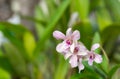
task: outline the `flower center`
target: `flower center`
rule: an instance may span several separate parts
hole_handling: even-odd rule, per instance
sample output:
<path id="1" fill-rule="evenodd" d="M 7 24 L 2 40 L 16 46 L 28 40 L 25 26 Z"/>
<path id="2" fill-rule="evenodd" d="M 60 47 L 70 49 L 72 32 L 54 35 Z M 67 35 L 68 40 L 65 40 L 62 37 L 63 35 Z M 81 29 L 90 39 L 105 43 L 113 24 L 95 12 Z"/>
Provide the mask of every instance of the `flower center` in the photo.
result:
<path id="1" fill-rule="evenodd" d="M 66 42 L 68 45 L 72 45 L 72 40 L 68 40 L 70 39 L 66 40 Z"/>
<path id="2" fill-rule="evenodd" d="M 90 56 L 90 59 L 94 59 L 95 57 L 94 53 L 93 55 L 92 53 Z"/>
<path id="3" fill-rule="evenodd" d="M 76 53 L 80 50 L 78 49 L 80 48 L 76 47 L 75 46 L 74 53 Z"/>

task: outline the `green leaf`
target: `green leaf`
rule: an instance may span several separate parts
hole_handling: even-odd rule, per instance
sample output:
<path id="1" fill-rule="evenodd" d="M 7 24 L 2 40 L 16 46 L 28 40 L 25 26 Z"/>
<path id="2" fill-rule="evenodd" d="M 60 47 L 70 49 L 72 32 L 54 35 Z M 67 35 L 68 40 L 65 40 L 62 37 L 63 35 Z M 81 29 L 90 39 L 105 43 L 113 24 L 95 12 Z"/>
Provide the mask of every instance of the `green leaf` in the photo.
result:
<path id="1" fill-rule="evenodd" d="M 47 7 L 50 7 L 48 8 L 49 12 L 48 11 L 49 15 L 50 17 L 55 11 L 57 7 L 57 5 L 56 5 L 54 0 L 45 0 Z"/>
<path id="2" fill-rule="evenodd" d="M 89 8 L 90 0 L 76 0 L 75 2 L 77 11 L 79 12 L 80 19 L 83 21 L 84 21 L 88 18 Z"/>
<path id="3" fill-rule="evenodd" d="M 0 56 L 3 56 L 3 54 L 0 48 Z"/>
<path id="4" fill-rule="evenodd" d="M 30 58 L 32 58 L 34 49 L 35 49 L 36 44 L 34 36 L 29 32 L 26 32 L 23 37 L 24 42 L 24 46 L 26 50 L 26 51 L 28 54 Z"/>
<path id="5" fill-rule="evenodd" d="M 99 43 L 101 43 L 100 35 L 97 31 L 94 35 L 92 44 Z"/>
<path id="6" fill-rule="evenodd" d="M 21 36 L 24 32 L 28 31 L 24 26 L 17 24 L 13 24 L 6 22 L 0 22 L 0 30 L 6 30 L 6 29 L 12 32 L 13 33 L 14 33 L 19 36 Z M 22 31 L 22 32 L 21 33 L 21 31 Z"/>
<path id="7" fill-rule="evenodd" d="M 57 10 L 56 11 L 55 13 L 51 18 L 48 23 L 47 27 L 44 32 L 42 36 L 41 37 L 41 38 L 38 42 L 37 46 L 35 50 L 35 54 L 38 54 L 40 49 L 43 49 L 44 46 L 43 46 L 48 38 L 52 33 L 53 29 L 54 31 L 55 25 L 61 17 L 64 12 L 67 8 L 70 3 L 71 0 L 64 0 Z"/>
<path id="8" fill-rule="evenodd" d="M 0 79 L 11 79 L 11 77 L 9 73 L 1 68 L 0 69 Z"/>
<path id="9" fill-rule="evenodd" d="M 103 57 L 102 55 L 103 60 L 101 64 L 99 65 L 103 67 L 102 68 L 101 71 L 103 69 L 104 72 L 107 73 L 109 69 L 108 70 L 109 65 L 109 61 L 106 53 L 103 49 L 102 46 L 100 47 L 103 53 Z M 100 44 L 101 43 L 100 36 L 100 35 L 97 31 L 94 35 L 93 41 L 92 44 L 99 43 Z M 98 49 L 94 51 L 97 53 L 100 53 L 100 49 Z M 96 64 L 96 66 L 97 66 L 97 65 Z M 98 67 L 99 67 L 99 66 L 98 65 Z"/>
<path id="10" fill-rule="evenodd" d="M 107 9 L 108 7 L 110 14 L 111 12 L 111 15 L 115 21 L 119 22 L 120 20 L 120 1 L 118 0 L 104 0 L 104 2 L 106 3 Z"/>
<path id="11" fill-rule="evenodd" d="M 6 43 L 2 46 L 4 46 L 5 52 L 6 57 L 8 58 L 11 64 L 18 75 L 26 75 L 27 77 L 28 74 L 27 67 L 24 59 L 21 54 L 17 49 L 17 48 L 10 43 Z"/>
<path id="12" fill-rule="evenodd" d="M 91 1 L 90 2 L 90 12 L 96 10 L 97 9 L 99 4 L 101 0 L 93 0 Z"/>
<path id="13" fill-rule="evenodd" d="M 69 66 L 68 67 L 69 63 L 66 61 L 65 60 L 63 56 L 61 56 L 60 59 L 60 61 L 58 65 L 58 68 L 56 69 L 54 79 L 65 79 L 66 74 L 67 74 Z"/>
<path id="14" fill-rule="evenodd" d="M 99 65 L 101 65 L 103 70 L 107 73 L 109 72 L 109 59 L 107 55 L 107 54 L 101 46 L 101 49 L 103 53 L 102 59 L 102 63 Z"/>
<path id="15" fill-rule="evenodd" d="M 3 56 L 0 56 L 0 68 L 1 68 L 7 71 L 12 74 L 15 74 L 15 72 L 10 62 L 7 57 Z"/>
<path id="16" fill-rule="evenodd" d="M 111 24 L 112 24 L 112 21 L 110 16 L 108 12 L 105 8 L 101 8 L 103 9 L 97 10 L 96 15 L 97 15 L 97 19 L 100 31 L 104 30 L 105 28 Z"/>
<path id="17" fill-rule="evenodd" d="M 98 77 L 92 74 L 88 73 L 84 72 L 86 73 L 79 73 L 72 75 L 70 79 L 85 79 L 83 78 L 92 79 L 98 79 Z"/>
<path id="18" fill-rule="evenodd" d="M 109 77 L 109 79 L 112 79 L 112 77 L 115 73 L 120 67 L 120 64 L 119 64 L 117 65 L 116 65 L 110 70 L 108 75 Z"/>
<path id="19" fill-rule="evenodd" d="M 12 32 L 6 29 L 4 29 L 3 31 L 3 35 L 4 33 L 5 37 L 7 37 L 7 38 L 12 44 L 16 46 L 16 47 L 21 53 L 24 58 L 24 60 L 25 58 L 28 62 L 29 58 L 26 52 L 23 44 L 21 40 L 15 37 L 14 34 L 10 33 Z"/>
<path id="20" fill-rule="evenodd" d="M 17 48 L 22 54 L 25 60 L 26 59 L 28 62 L 29 58 L 25 50 L 24 46 L 22 42 L 22 40 L 20 40 L 23 36 L 25 32 L 29 32 L 24 26 L 20 25 L 13 24 L 6 22 L 0 22 L 0 26 L 2 29 L 1 30 L 6 38 L 13 44 L 17 47 Z M 21 33 L 21 31 L 22 31 L 22 32 Z"/>
<path id="21" fill-rule="evenodd" d="M 95 71 L 97 72 L 95 73 L 97 73 L 104 79 L 108 78 L 107 77 L 107 75 L 103 70 L 96 66 L 93 66 Z"/>
<path id="22" fill-rule="evenodd" d="M 47 17 L 44 13 L 41 7 L 40 6 L 36 6 L 35 9 L 35 17 L 38 21 L 39 20 L 43 22 L 47 22 L 47 20 L 48 22 Z"/>
<path id="23" fill-rule="evenodd" d="M 39 20 L 43 20 L 46 24 L 48 21 L 48 20 L 44 14 L 41 8 L 42 7 L 36 6 L 35 11 L 35 18 Z M 45 25 L 42 24 L 44 23 L 39 22 L 41 23 L 35 22 L 36 26 L 36 28 L 37 34 L 39 38 L 41 37 L 45 29 Z"/>
<path id="24" fill-rule="evenodd" d="M 120 24 L 119 23 L 115 23 L 108 26 L 107 28 L 106 28 L 101 32 L 101 38 L 102 38 L 102 41 L 104 45 L 105 42 L 106 42 L 109 40 L 113 37 L 115 38 L 118 37 L 118 35 L 120 35 L 120 30 L 119 29 L 120 29 Z M 110 37 L 110 38 L 109 37 Z M 109 39 L 108 38 L 109 38 Z"/>
<path id="25" fill-rule="evenodd" d="M 100 43 L 99 44 L 101 43 L 100 35 L 97 31 L 94 35 L 93 39 L 92 44 L 91 46 L 96 43 Z M 96 53 L 100 53 L 100 49 L 96 49 L 95 51 Z"/>
<path id="26" fill-rule="evenodd" d="M 89 50 L 91 47 L 93 35 L 93 30 L 92 26 L 89 21 L 87 22 L 81 22 L 80 24 L 73 27 L 73 30 L 79 30 L 80 32 L 81 39 L 80 37 L 80 39 Z"/>

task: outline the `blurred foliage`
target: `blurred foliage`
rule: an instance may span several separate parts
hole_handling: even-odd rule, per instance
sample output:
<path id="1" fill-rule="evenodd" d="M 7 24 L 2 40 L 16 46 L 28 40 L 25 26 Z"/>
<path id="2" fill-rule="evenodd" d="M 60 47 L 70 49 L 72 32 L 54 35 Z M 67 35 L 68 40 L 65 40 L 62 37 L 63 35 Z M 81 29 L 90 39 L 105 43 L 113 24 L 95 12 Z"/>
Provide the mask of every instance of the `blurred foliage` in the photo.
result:
<path id="1" fill-rule="evenodd" d="M 54 79 L 120 79 L 120 75 L 115 75 L 117 70 L 120 68 L 120 64 L 120 60 L 115 60 L 114 58 L 115 54 L 118 54 L 117 58 L 120 58 L 120 22 L 119 24 L 120 18 L 120 0 L 59 0 L 59 3 L 56 3 L 55 0 L 44 0 L 44 1 L 47 5 L 48 9 L 48 13 L 46 14 L 41 7 L 37 5 L 35 9 L 35 16 L 33 17 L 20 17 L 27 20 L 34 21 L 37 34 L 35 37 L 34 35 L 31 31 L 27 29 L 22 25 L 18 24 L 19 25 L 9 23 L 7 22 L 0 22 L 0 30 L 3 34 L 6 40 L 2 45 L 0 49 L 0 79 Z M 78 12 L 79 16 L 78 15 L 78 20 L 72 25 L 73 29 L 76 29 L 80 31 L 81 37 L 80 41 L 81 41 L 86 45 L 89 50 L 91 46 L 91 45 L 95 43 L 100 43 L 101 45 L 101 49 L 96 50 L 96 53 L 98 53 L 102 54 L 103 60 L 104 61 L 100 64 L 95 64 L 95 66 L 88 66 L 87 62 L 83 62 L 85 66 L 85 70 L 84 70 L 80 73 L 79 74 L 77 69 L 71 69 L 68 62 L 64 60 L 64 58 L 56 52 L 55 47 L 57 44 L 59 42 L 52 38 L 52 32 L 56 29 L 58 29 L 65 33 L 65 32 L 68 27 L 68 23 L 71 18 L 71 16 L 74 12 Z"/>

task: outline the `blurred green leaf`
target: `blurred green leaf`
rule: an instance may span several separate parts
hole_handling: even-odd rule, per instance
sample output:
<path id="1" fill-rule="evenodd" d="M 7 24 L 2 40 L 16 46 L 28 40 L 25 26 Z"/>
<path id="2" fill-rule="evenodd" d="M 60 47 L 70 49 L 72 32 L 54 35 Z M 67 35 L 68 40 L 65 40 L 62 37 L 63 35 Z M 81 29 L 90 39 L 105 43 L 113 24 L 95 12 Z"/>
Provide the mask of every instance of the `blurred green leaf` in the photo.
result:
<path id="1" fill-rule="evenodd" d="M 0 47 L 0 56 L 3 56 L 3 54 Z"/>
<path id="2" fill-rule="evenodd" d="M 110 54 L 113 49 L 114 45 L 116 40 L 120 34 L 120 24 L 118 23 L 114 23 L 116 24 L 112 24 L 106 28 L 101 32 L 102 43 L 104 44 L 104 47 L 108 55 Z M 108 38 L 109 38 L 109 39 L 108 40 Z"/>
<path id="3" fill-rule="evenodd" d="M 57 7 L 55 4 L 55 1 L 53 0 L 45 0 L 46 4 L 48 8 L 49 13 L 48 11 L 49 15 L 50 17 L 55 11 Z"/>
<path id="4" fill-rule="evenodd" d="M 4 31 L 3 29 L 3 33 L 8 40 L 14 45 L 17 47 L 17 48 L 21 53 L 24 58 L 24 59 L 29 60 L 29 58 L 27 54 L 23 45 L 22 41 L 19 41 L 21 40 L 17 38 L 13 35 L 15 34 L 12 34 L 9 30 L 5 29 Z"/>
<path id="5" fill-rule="evenodd" d="M 79 13 L 80 19 L 83 21 L 85 21 L 88 17 L 89 10 L 90 0 L 76 0 L 75 2 L 76 6 L 75 4 L 77 10 Z"/>
<path id="6" fill-rule="evenodd" d="M 115 39 L 117 37 L 120 35 L 120 24 L 119 23 L 114 23 L 114 24 L 109 25 L 108 27 L 103 30 L 101 33 L 102 42 L 103 42 L 103 44 L 112 38 L 113 36 Z M 110 37 L 110 38 L 109 37 Z M 109 39 L 108 39 L 109 38 Z"/>
<path id="7" fill-rule="evenodd" d="M 24 59 L 21 55 L 20 53 L 15 46 L 14 46 L 10 43 L 6 43 L 5 45 L 4 43 L 4 48 L 6 53 L 5 53 L 10 62 L 18 75 L 26 75 L 27 77 L 28 73 L 27 68 L 27 64 L 26 64 Z"/>
<path id="8" fill-rule="evenodd" d="M 36 45 L 35 39 L 33 35 L 29 32 L 26 32 L 23 37 L 24 42 L 24 46 L 27 52 L 30 57 L 31 58 L 32 58 L 34 49 L 35 49 Z"/>
<path id="9" fill-rule="evenodd" d="M 84 78 L 91 79 L 97 79 L 99 78 L 94 75 L 89 73 L 78 73 L 73 75 L 72 75 L 70 79 L 86 79 Z"/>
<path id="10" fill-rule="evenodd" d="M 7 57 L 3 56 L 0 56 L 0 68 L 1 68 L 7 71 L 12 74 L 15 74 L 15 72 L 10 62 Z"/>
<path id="11" fill-rule="evenodd" d="M 112 79 L 112 77 L 115 73 L 120 67 L 120 64 L 119 64 L 117 65 L 116 65 L 110 70 L 108 75 L 109 77 L 109 79 Z"/>
<path id="12" fill-rule="evenodd" d="M 107 73 L 109 72 L 109 60 L 107 54 L 101 46 L 101 49 L 103 53 L 102 59 L 102 63 L 99 65 L 101 65 L 103 70 Z"/>
<path id="13" fill-rule="evenodd" d="M 93 35 L 93 29 L 89 21 L 87 22 L 82 23 L 82 22 L 79 24 L 74 26 L 73 29 L 75 30 L 79 30 L 80 32 L 80 36 L 81 38 L 80 39 L 89 50 L 91 47 Z"/>
<path id="14" fill-rule="evenodd" d="M 97 31 L 94 35 L 93 39 L 92 44 L 99 43 L 101 43 L 100 35 Z"/>
<path id="15" fill-rule="evenodd" d="M 41 7 L 40 6 L 36 6 L 35 9 L 35 18 L 39 20 L 47 23 L 48 19 L 47 21 L 47 16 L 45 15 Z"/>
<path id="16" fill-rule="evenodd" d="M 43 20 L 46 24 L 48 21 L 48 20 L 44 14 L 41 8 L 42 7 L 36 6 L 35 11 L 35 18 L 39 20 Z M 41 23 L 35 22 L 36 26 L 36 28 L 37 34 L 39 38 L 41 37 L 44 31 L 45 27 L 45 25 L 44 25 L 40 22 Z"/>
<path id="17" fill-rule="evenodd" d="M 111 12 L 111 16 L 115 19 L 114 20 L 119 22 L 120 20 L 120 1 L 118 0 L 104 0 L 105 4 L 106 2 L 107 9 L 108 7 L 110 14 Z"/>
<path id="18" fill-rule="evenodd" d="M 55 13 L 51 18 L 48 23 L 47 27 L 44 32 L 42 36 L 41 37 L 41 38 L 38 42 L 37 46 L 35 50 L 35 54 L 38 54 L 40 49 L 41 49 L 45 46 L 42 46 L 46 43 L 45 42 L 52 33 L 53 29 L 54 31 L 55 25 L 61 17 L 64 12 L 68 6 L 71 0 L 64 0 L 57 10 L 56 11 Z"/>
<path id="19" fill-rule="evenodd" d="M 90 2 L 90 12 L 95 10 L 98 9 L 98 6 L 101 0 L 93 0 L 91 1 Z"/>
<path id="20" fill-rule="evenodd" d="M 1 68 L 0 69 L 0 79 L 11 79 L 11 77 L 9 73 Z"/>
<path id="21" fill-rule="evenodd" d="M 25 32 L 28 31 L 24 26 L 17 24 L 13 24 L 6 22 L 0 22 L 0 30 L 5 30 L 6 29 L 14 33 L 15 33 L 15 34 L 20 36 L 21 35 Z M 21 33 L 21 31 L 22 31 L 22 32 Z"/>
<path id="22" fill-rule="evenodd" d="M 111 24 L 112 24 L 112 21 L 110 16 L 108 12 L 108 11 L 104 8 L 97 10 L 96 15 L 97 15 L 97 19 L 100 31 L 104 30 L 105 28 Z"/>
<path id="23" fill-rule="evenodd" d="M 102 77 L 100 78 L 106 79 L 107 77 L 107 73 L 106 73 L 101 69 L 99 68 L 101 67 L 93 66 L 96 73 L 97 73 Z"/>
<path id="24" fill-rule="evenodd" d="M 94 35 L 93 39 L 92 44 L 91 46 L 96 43 L 102 44 L 101 43 L 100 35 L 97 31 Z M 96 53 L 100 53 L 100 49 L 96 49 L 95 51 Z"/>
<path id="25" fill-rule="evenodd" d="M 1 30 L 6 38 L 13 44 L 17 47 L 17 48 L 22 54 L 24 58 L 24 59 L 29 60 L 29 58 L 25 50 L 23 45 L 22 40 L 20 40 L 23 36 L 25 32 L 27 32 L 28 31 L 29 32 L 25 27 L 21 25 L 12 24 L 7 22 L 0 22 L 0 26 L 2 29 Z M 22 31 L 22 32 L 21 33 L 21 31 Z"/>
<path id="26" fill-rule="evenodd" d="M 102 63 L 100 64 L 102 66 L 102 69 L 101 70 L 103 69 L 103 71 L 100 71 L 100 73 L 104 71 L 106 73 L 108 72 L 109 61 L 106 52 L 103 50 L 103 48 L 102 48 L 103 55 L 102 58 L 103 58 L 103 60 Z M 97 32 L 94 35 L 93 41 L 92 44 L 95 44 L 95 43 L 101 43 L 101 40 L 100 40 L 100 34 Z M 100 49 L 95 50 L 96 53 L 100 53 Z M 96 65 L 97 67 L 101 67 L 99 65 Z M 99 71 L 100 69 L 98 69 Z M 102 46 L 101 46 L 102 47 Z"/>
<path id="27" fill-rule="evenodd" d="M 65 77 L 68 71 L 69 65 L 68 67 L 69 63 L 66 61 L 65 60 L 63 56 L 60 57 L 60 62 L 58 63 L 58 67 L 55 72 L 55 76 L 54 79 L 65 79 Z"/>

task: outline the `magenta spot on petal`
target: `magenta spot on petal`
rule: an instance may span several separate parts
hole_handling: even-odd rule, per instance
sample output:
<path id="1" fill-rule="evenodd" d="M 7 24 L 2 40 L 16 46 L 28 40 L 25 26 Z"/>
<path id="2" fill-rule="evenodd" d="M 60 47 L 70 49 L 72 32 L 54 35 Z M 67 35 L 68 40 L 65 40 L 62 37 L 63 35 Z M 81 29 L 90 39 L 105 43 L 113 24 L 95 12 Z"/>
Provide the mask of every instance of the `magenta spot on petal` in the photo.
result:
<path id="1" fill-rule="evenodd" d="M 93 59 L 92 55 L 91 54 L 90 59 Z"/>
<path id="2" fill-rule="evenodd" d="M 90 59 L 94 59 L 95 57 L 94 53 L 93 55 L 92 53 L 90 56 Z"/>
<path id="3" fill-rule="evenodd" d="M 69 46 L 70 45 L 72 44 L 72 40 L 66 40 L 66 42 Z"/>
<path id="4" fill-rule="evenodd" d="M 78 49 L 80 48 L 76 47 L 75 46 L 74 53 L 76 53 L 80 50 Z"/>

